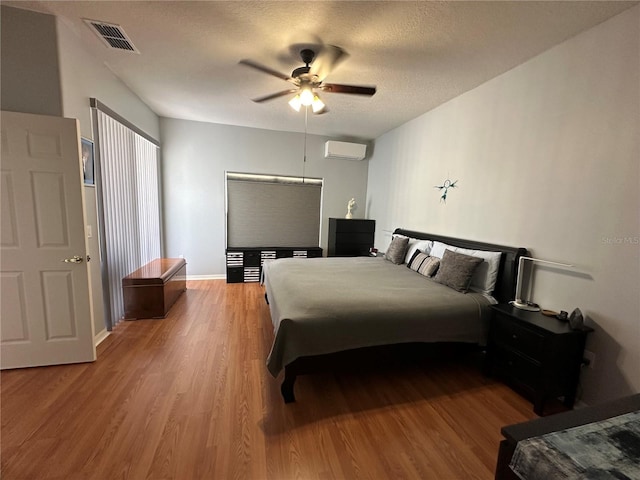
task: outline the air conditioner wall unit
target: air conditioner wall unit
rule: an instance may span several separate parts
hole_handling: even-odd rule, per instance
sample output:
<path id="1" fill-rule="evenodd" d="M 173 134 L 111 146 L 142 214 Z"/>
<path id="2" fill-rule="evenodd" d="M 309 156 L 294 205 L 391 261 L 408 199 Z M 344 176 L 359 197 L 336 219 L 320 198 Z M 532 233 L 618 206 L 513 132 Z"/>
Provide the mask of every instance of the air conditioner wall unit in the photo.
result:
<path id="1" fill-rule="evenodd" d="M 360 161 L 364 159 L 366 155 L 366 144 L 362 144 L 336 141 L 327 141 L 325 144 L 325 150 L 324 154 L 325 158 L 334 158 Z"/>

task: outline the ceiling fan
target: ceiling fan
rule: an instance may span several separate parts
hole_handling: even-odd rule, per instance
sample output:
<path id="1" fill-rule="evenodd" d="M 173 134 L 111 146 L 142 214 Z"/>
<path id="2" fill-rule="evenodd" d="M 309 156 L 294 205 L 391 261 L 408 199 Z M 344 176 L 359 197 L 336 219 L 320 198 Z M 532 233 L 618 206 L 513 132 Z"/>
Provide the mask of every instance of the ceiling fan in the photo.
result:
<path id="1" fill-rule="evenodd" d="M 243 59 L 239 63 L 279 78 L 293 84 L 293 88 L 285 90 L 272 94 L 252 99 L 255 102 L 260 103 L 287 95 L 296 94 L 289 102 L 290 106 L 298 112 L 302 106 L 311 106 L 313 113 L 326 113 L 325 105 L 318 95 L 318 91 L 333 93 L 354 94 L 371 96 L 376 93 L 376 87 L 325 83 L 324 80 L 340 61 L 345 59 L 348 55 L 342 48 L 331 45 L 325 45 L 319 50 L 318 54 L 310 48 L 303 48 L 300 52 L 300 57 L 305 66 L 299 67 L 293 70 L 290 76 L 286 75 L 248 59 Z"/>

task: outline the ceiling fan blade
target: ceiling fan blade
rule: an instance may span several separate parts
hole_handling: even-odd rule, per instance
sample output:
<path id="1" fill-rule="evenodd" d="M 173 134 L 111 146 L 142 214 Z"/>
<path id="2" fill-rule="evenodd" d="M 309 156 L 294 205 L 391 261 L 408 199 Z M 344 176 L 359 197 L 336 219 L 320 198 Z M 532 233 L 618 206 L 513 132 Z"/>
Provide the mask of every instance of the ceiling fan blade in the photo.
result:
<path id="1" fill-rule="evenodd" d="M 251 100 L 254 102 L 259 103 L 274 99 L 283 96 L 294 93 L 298 91 L 297 89 L 289 89 L 291 90 L 286 90 L 272 94 L 257 98 Z"/>
<path id="2" fill-rule="evenodd" d="M 336 66 L 349 56 L 348 53 L 339 47 L 332 45 L 325 45 L 320 51 L 311 65 L 309 74 L 313 75 L 317 75 L 318 79 L 320 82 L 326 78 Z"/>
<path id="3" fill-rule="evenodd" d="M 326 92 L 335 93 L 355 94 L 373 96 L 376 92 L 376 87 L 370 87 L 350 85 L 336 84 L 329 84 L 325 83 L 319 87 Z"/>
<path id="4" fill-rule="evenodd" d="M 248 59 L 244 59 L 239 61 L 239 65 L 240 64 L 247 66 L 276 77 L 289 82 L 295 83 L 295 79 L 292 78 L 287 75 L 281 73 L 268 67 L 264 66 L 253 61 Z"/>

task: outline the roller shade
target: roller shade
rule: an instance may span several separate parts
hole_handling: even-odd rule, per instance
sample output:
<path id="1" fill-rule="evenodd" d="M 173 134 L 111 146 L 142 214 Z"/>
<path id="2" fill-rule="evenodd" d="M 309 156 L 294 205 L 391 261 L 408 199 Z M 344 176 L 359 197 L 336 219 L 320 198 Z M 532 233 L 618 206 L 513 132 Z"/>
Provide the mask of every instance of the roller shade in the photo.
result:
<path id="1" fill-rule="evenodd" d="M 322 191 L 322 179 L 261 175 L 226 172 L 227 205 L 227 246 L 235 248 L 268 247 L 319 247 Z"/>

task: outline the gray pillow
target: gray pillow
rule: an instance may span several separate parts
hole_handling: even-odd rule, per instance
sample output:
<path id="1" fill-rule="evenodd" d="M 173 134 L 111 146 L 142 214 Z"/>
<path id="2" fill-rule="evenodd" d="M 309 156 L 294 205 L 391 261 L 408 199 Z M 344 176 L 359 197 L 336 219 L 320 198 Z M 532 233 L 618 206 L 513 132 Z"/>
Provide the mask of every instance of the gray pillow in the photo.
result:
<path id="1" fill-rule="evenodd" d="M 471 279 L 476 268 L 483 262 L 483 258 L 475 257 L 455 252 L 449 250 L 445 250 L 437 272 L 434 278 L 437 282 L 443 284 L 463 293 L 467 292 Z"/>
<path id="2" fill-rule="evenodd" d="M 394 237 L 385 254 L 385 258 L 395 264 L 400 264 L 404 263 L 406 253 L 408 246 L 409 238 L 407 237 L 396 236 Z"/>

